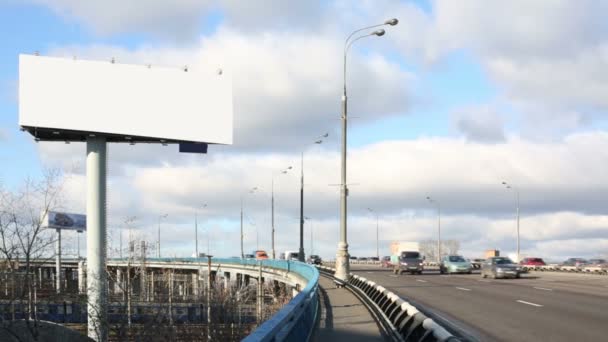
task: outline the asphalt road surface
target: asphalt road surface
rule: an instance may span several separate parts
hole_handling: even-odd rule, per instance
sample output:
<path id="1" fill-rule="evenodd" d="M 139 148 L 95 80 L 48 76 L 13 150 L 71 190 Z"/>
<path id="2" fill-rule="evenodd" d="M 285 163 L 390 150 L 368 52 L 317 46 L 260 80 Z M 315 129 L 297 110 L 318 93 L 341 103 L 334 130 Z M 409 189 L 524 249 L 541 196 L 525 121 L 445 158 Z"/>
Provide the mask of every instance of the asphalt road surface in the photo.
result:
<path id="1" fill-rule="evenodd" d="M 473 331 L 472 335 L 482 341 L 608 341 L 608 277 L 579 274 L 536 272 L 525 275 L 520 279 L 482 279 L 479 274 L 439 275 L 438 271 L 430 271 L 421 275 L 394 275 L 390 270 L 381 268 L 377 265 L 351 265 L 351 271 L 387 288 L 403 298 L 422 305 L 461 328 Z"/>

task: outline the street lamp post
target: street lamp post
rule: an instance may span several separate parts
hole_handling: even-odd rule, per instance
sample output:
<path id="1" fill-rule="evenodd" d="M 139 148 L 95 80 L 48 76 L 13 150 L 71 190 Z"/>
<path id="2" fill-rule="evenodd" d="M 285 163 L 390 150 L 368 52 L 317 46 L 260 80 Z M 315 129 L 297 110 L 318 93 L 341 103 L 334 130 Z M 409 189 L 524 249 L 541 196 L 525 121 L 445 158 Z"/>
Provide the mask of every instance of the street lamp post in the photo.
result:
<path id="1" fill-rule="evenodd" d="M 430 198 L 432 197 L 427 196 L 427 200 L 432 203 L 435 203 L 437 207 L 438 217 L 438 234 L 437 253 L 437 263 L 441 263 L 441 209 L 440 204 L 437 200 Z"/>
<path id="2" fill-rule="evenodd" d="M 386 33 L 382 28 L 366 34 L 360 35 L 351 40 L 354 35 L 362 31 L 382 26 L 389 25 L 393 26 L 398 24 L 398 20 L 393 18 L 388 20 L 381 24 L 365 27 L 354 31 L 349 35 L 345 41 L 343 56 L 343 85 L 342 106 L 341 125 L 342 137 L 341 160 L 340 209 L 340 240 L 338 244 L 336 258 L 336 270 L 335 274 L 336 278 L 344 281 L 348 280 L 349 274 L 349 259 L 347 237 L 347 201 L 348 191 L 346 175 L 347 157 L 347 104 L 346 77 L 347 55 L 349 50 L 353 43 L 360 39 L 371 36 L 381 36 Z"/>
<path id="3" fill-rule="evenodd" d="M 314 227 L 312 223 L 313 222 L 311 222 L 310 233 L 310 255 L 312 255 L 314 254 L 313 243 L 313 233 Z M 308 221 L 312 221 L 310 217 L 305 216 L 304 219 Z"/>
<path id="4" fill-rule="evenodd" d="M 274 181 L 275 177 L 282 174 L 286 174 L 288 171 L 292 169 L 292 166 L 289 166 L 278 174 L 272 176 L 271 189 L 271 220 L 272 232 L 271 237 L 272 255 L 272 259 L 275 259 L 275 234 L 274 213 Z"/>
<path id="5" fill-rule="evenodd" d="M 518 187 L 515 186 L 507 183 L 508 182 L 504 181 L 501 183 L 508 189 L 513 189 L 516 195 L 516 212 L 517 234 L 517 253 L 516 257 L 518 263 L 520 260 L 520 195 Z"/>
<path id="6" fill-rule="evenodd" d="M 195 208 L 195 258 L 198 258 L 199 256 L 198 243 L 198 231 L 197 208 Z M 207 207 L 207 204 L 203 204 L 200 208 L 201 209 L 203 209 Z"/>
<path id="7" fill-rule="evenodd" d="M 378 214 L 376 211 L 371 208 L 367 208 L 371 213 L 375 214 L 376 218 L 376 256 L 379 260 L 379 219 Z"/>
<path id="8" fill-rule="evenodd" d="M 304 168 L 304 152 L 302 152 L 301 157 L 301 178 L 300 201 L 300 244 L 298 256 L 299 261 L 303 262 L 305 261 L 304 244 L 304 223 L 305 219 L 304 214 Z M 321 138 L 317 140 L 313 143 L 319 145 L 323 143 L 323 138 L 327 138 L 329 135 L 329 133 L 326 133 L 318 138 Z"/>
<path id="9" fill-rule="evenodd" d="M 240 204 L 241 202 L 240 221 L 240 237 L 241 255 L 241 259 L 244 259 L 244 242 L 243 221 L 243 198 L 245 194 L 241 194 L 241 198 Z M 255 192 L 258 188 L 254 187 L 247 192 L 251 194 Z"/>
<path id="10" fill-rule="evenodd" d="M 157 250 L 157 257 L 160 258 L 161 258 L 160 245 L 160 225 L 161 219 L 169 217 L 168 216 L 168 214 L 163 214 L 165 215 L 160 215 L 158 218 L 158 233 Z"/>
<path id="11" fill-rule="evenodd" d="M 135 216 L 127 216 L 124 222 L 126 227 L 127 227 L 129 235 L 129 242 L 130 244 L 131 234 L 131 224 L 138 218 Z M 122 238 L 122 231 L 121 229 L 119 236 L 119 255 L 122 260 L 123 255 Z"/>

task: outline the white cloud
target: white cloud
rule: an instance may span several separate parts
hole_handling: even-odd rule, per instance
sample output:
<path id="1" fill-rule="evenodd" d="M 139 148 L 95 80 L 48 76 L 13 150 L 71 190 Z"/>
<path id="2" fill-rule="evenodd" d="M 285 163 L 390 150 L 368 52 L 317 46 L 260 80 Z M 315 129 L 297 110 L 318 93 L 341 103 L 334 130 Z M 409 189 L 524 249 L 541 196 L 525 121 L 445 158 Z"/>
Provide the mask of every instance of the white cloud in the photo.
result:
<path id="1" fill-rule="evenodd" d="M 495 109 L 487 105 L 483 106 L 478 106 L 462 108 L 456 111 L 453 115 L 454 124 L 459 131 L 470 141 L 475 141 L 491 143 L 501 142 L 505 140 L 504 127 L 504 123 L 501 116 L 496 113 Z"/>
<path id="2" fill-rule="evenodd" d="M 355 183 L 350 188 L 349 208 L 350 218 L 350 237 L 353 253 L 373 255 L 375 250 L 375 232 L 369 232 L 374 220 L 365 209 L 371 206 L 380 213 L 383 245 L 395 239 L 417 240 L 434 238 L 436 223 L 435 212 L 425 199 L 428 194 L 439 200 L 442 206 L 444 238 L 460 239 L 466 252 L 472 255 L 494 246 L 513 251 L 515 198 L 500 183 L 503 179 L 518 185 L 521 194 L 522 238 L 527 253 L 541 252 L 537 244 L 549 241 L 602 238 L 608 222 L 602 194 L 607 193 L 608 153 L 608 135 L 604 133 L 589 133 L 570 136 L 562 142 L 540 143 L 509 138 L 504 144 L 484 144 L 455 139 L 422 139 L 411 141 L 388 141 L 350 150 L 349 158 L 349 181 Z M 118 227 L 126 216 L 136 215 L 142 232 L 153 242 L 157 216 L 168 212 L 169 217 L 165 224 L 171 232 L 165 242 L 177 253 L 187 253 L 189 246 L 184 244 L 192 230 L 194 207 L 203 203 L 209 204 L 201 216 L 204 227 L 212 227 L 217 239 L 222 240 L 227 249 L 220 253 L 231 254 L 230 244 L 224 240 L 238 231 L 241 194 L 255 185 L 261 188 L 259 192 L 245 198 L 245 207 L 249 245 L 257 227 L 264 248 L 268 248 L 270 219 L 270 185 L 272 173 L 293 164 L 293 172 L 275 179 L 277 238 L 280 249 L 291 249 L 297 240 L 299 201 L 299 155 L 289 153 L 275 154 L 219 153 L 199 162 L 129 167 L 118 174 L 112 173 L 114 162 L 110 153 L 109 217 L 111 227 Z M 305 213 L 314 219 L 318 235 L 318 250 L 328 256 L 337 243 L 337 217 L 339 205 L 337 188 L 329 185 L 339 182 L 339 154 L 329 150 L 310 150 L 305 157 Z M 82 176 L 74 176 L 75 182 L 69 192 L 73 205 L 83 207 L 84 182 Z M 566 257 L 565 252 L 541 251 L 553 257 Z M 600 249 L 587 249 L 579 253 L 592 254 L 603 253 Z"/>

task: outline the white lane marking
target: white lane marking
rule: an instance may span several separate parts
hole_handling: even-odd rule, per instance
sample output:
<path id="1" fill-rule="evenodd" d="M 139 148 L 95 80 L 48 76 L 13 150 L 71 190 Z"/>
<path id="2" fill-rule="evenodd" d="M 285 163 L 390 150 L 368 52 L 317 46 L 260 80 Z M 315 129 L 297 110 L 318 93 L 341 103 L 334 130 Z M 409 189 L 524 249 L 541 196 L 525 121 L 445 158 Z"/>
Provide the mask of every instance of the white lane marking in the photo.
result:
<path id="1" fill-rule="evenodd" d="M 535 289 L 547 291 L 553 291 L 553 289 L 546 288 L 540 287 L 532 287 Z"/>
<path id="2" fill-rule="evenodd" d="M 389 275 L 389 277 L 393 277 L 396 278 L 399 276 L 397 275 Z"/>
<path id="3" fill-rule="evenodd" d="M 477 281 L 490 283 L 491 281 L 490 280 L 480 279 Z"/>
<path id="4" fill-rule="evenodd" d="M 516 300 L 516 302 L 537 307 L 543 307 L 543 305 L 533 303 L 521 300 Z"/>
<path id="5" fill-rule="evenodd" d="M 423 282 L 425 283 L 428 281 L 420 279 L 415 279 L 419 282 Z"/>
<path id="6" fill-rule="evenodd" d="M 368 272 L 370 271 L 366 272 L 368 274 L 372 274 L 374 272 Z"/>
<path id="7" fill-rule="evenodd" d="M 471 291 L 471 289 L 459 287 L 457 287 L 455 288 L 461 290 L 466 291 Z"/>

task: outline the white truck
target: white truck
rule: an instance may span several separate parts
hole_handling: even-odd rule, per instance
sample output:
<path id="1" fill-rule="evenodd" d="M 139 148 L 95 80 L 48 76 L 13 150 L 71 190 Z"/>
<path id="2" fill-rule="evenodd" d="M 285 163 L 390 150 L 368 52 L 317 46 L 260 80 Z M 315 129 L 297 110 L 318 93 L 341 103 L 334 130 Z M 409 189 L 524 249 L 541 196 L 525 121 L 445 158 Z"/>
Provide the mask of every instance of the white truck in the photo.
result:
<path id="1" fill-rule="evenodd" d="M 424 259 L 420 252 L 420 247 L 418 242 L 392 242 L 390 247 L 391 253 L 391 263 L 393 266 L 393 272 L 396 274 L 401 274 L 404 272 L 409 272 L 412 274 L 421 274 L 423 270 L 423 263 Z"/>

